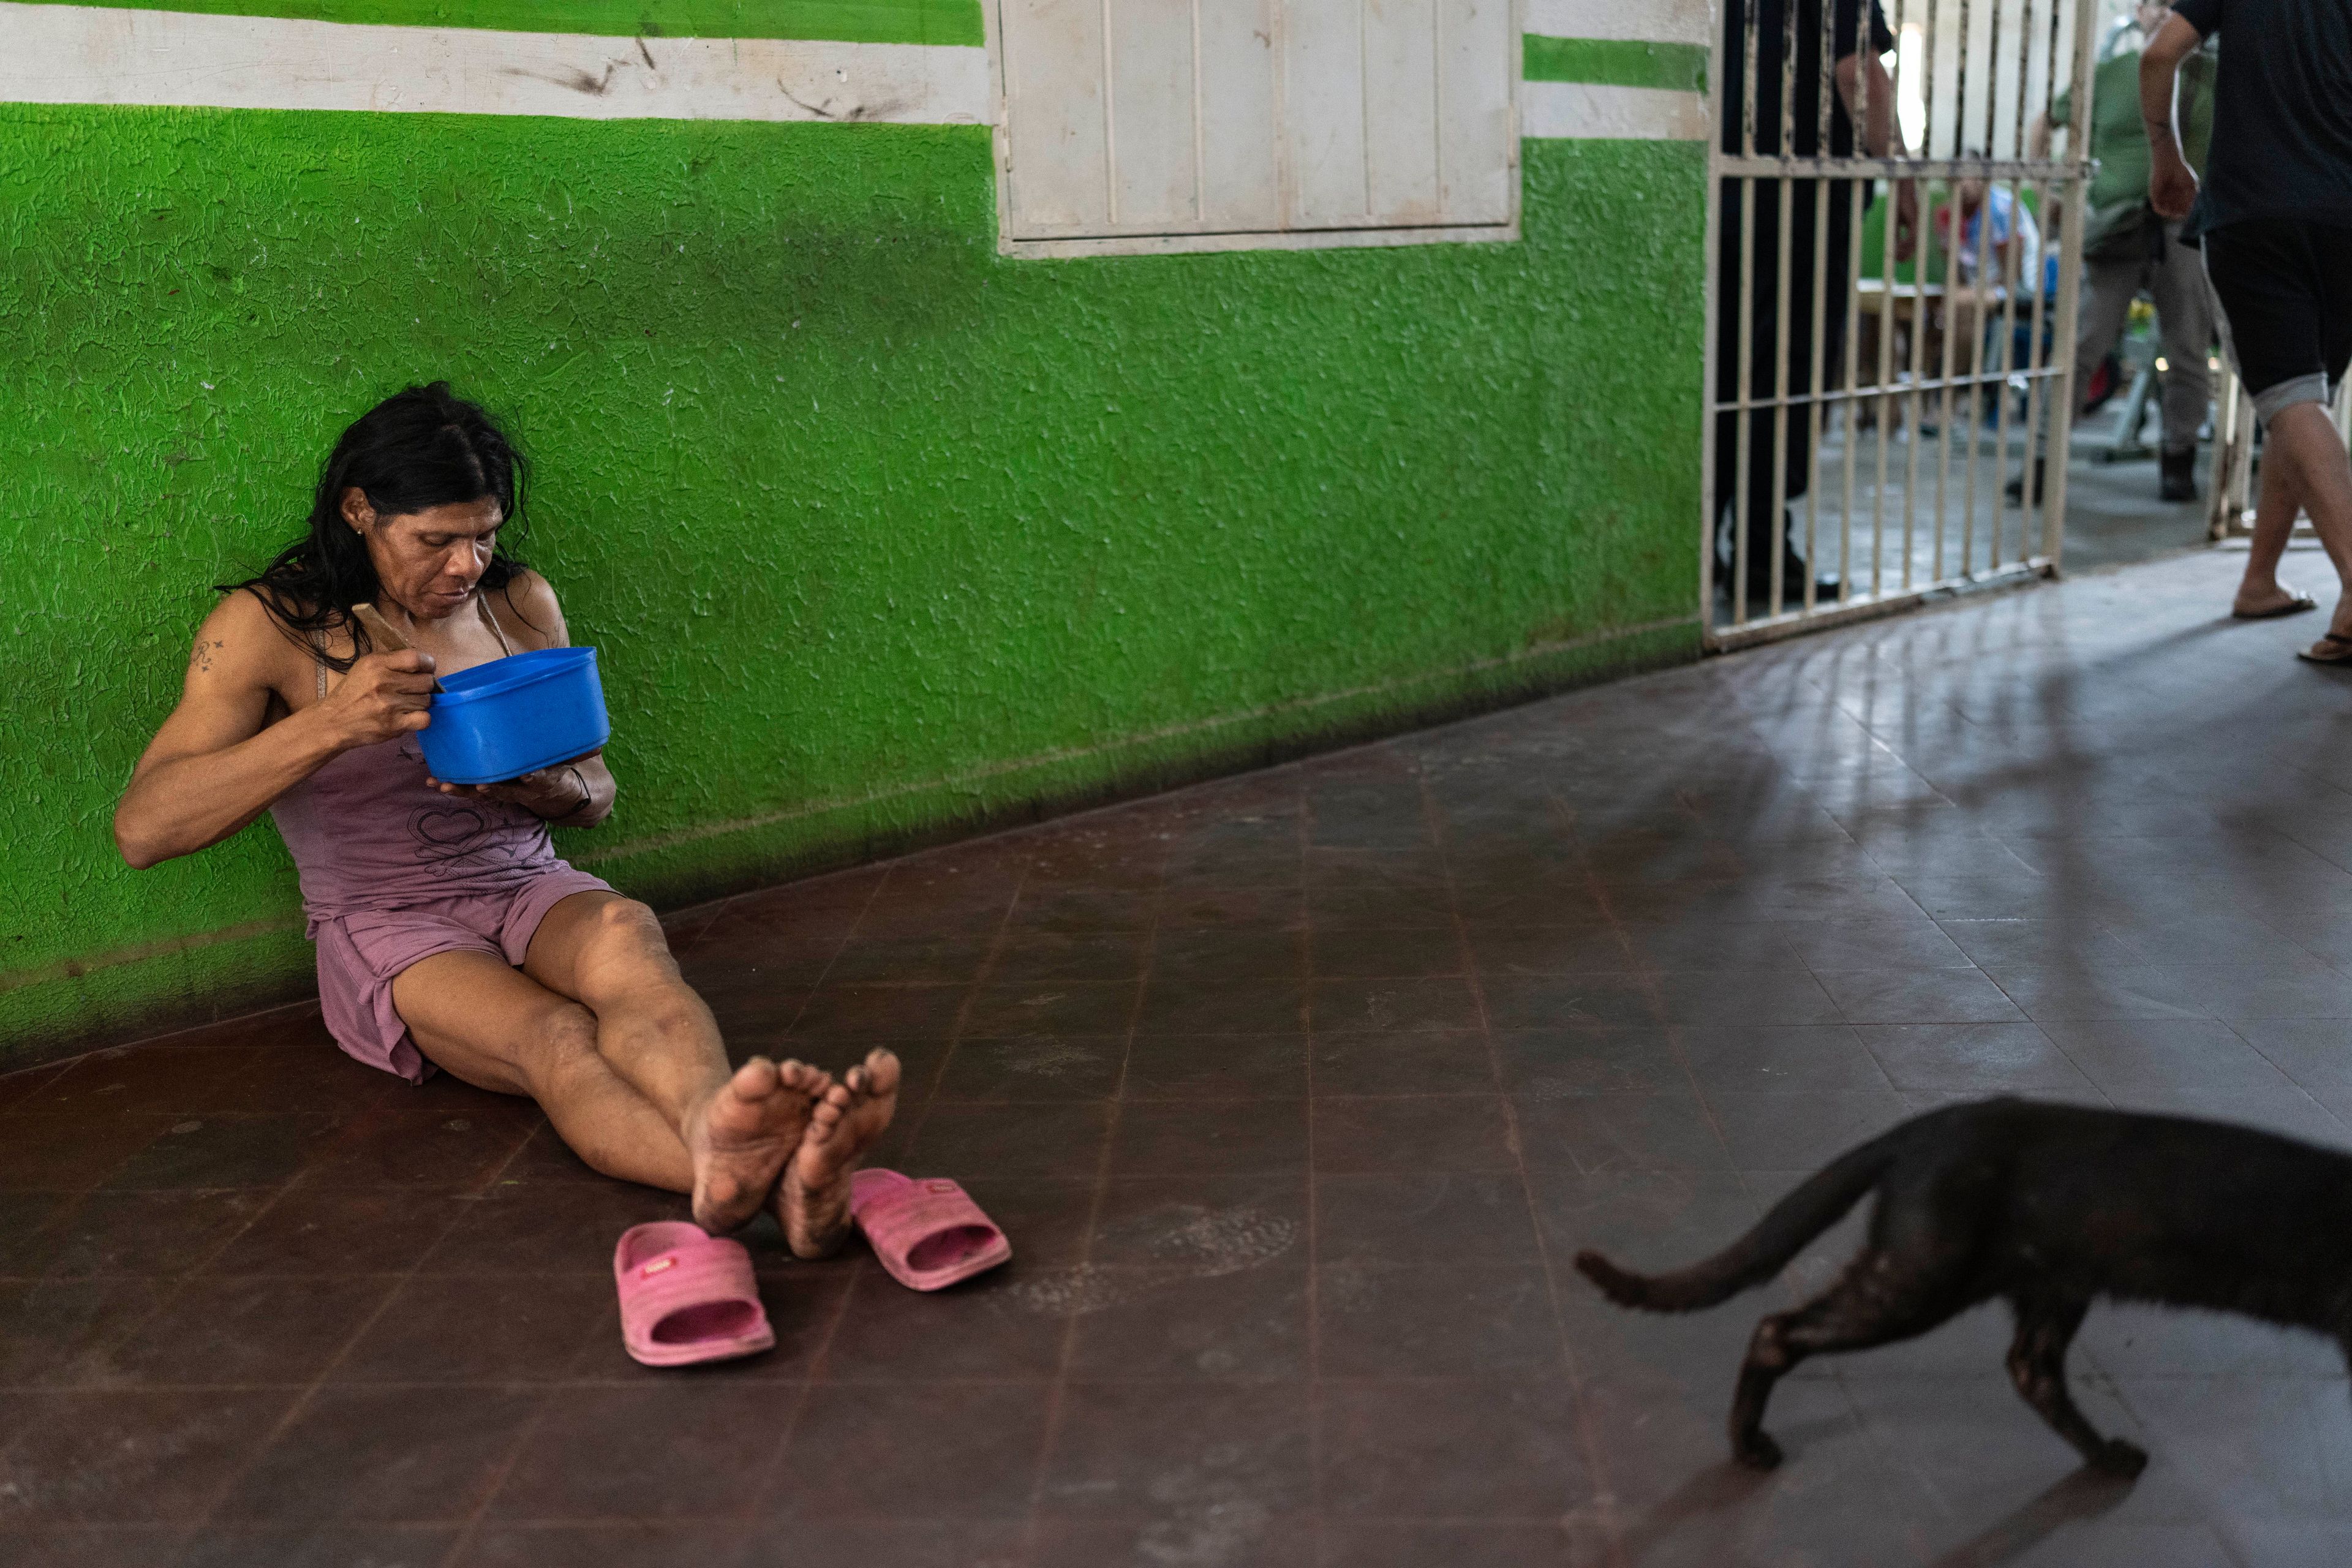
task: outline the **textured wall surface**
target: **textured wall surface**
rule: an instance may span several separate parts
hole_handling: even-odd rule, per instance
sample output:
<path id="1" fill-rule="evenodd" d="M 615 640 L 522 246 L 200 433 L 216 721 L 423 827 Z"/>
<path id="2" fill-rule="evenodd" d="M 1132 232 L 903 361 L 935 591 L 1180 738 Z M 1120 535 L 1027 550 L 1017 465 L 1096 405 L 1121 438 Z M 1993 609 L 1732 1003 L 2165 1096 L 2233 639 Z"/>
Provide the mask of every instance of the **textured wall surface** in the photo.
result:
<path id="1" fill-rule="evenodd" d="M 1070 798 L 1475 695 L 1693 651 L 1705 150 L 1693 142 L 1528 142 L 1525 244 L 1033 263 L 998 258 L 984 130 L 0 106 L 0 792 L 15 807 L 0 824 L 0 1058 L 36 1040 L 280 988 L 309 966 L 287 857 L 267 823 L 197 858 L 132 874 L 112 854 L 108 817 L 134 756 L 171 702 L 208 584 L 253 569 L 296 529 L 316 467 L 341 424 L 404 382 L 446 374 L 509 418 L 540 472 L 526 555 L 557 583 L 578 637 L 602 647 L 623 801 L 612 823 L 564 847 L 625 887 L 676 900 L 1045 797 Z"/>

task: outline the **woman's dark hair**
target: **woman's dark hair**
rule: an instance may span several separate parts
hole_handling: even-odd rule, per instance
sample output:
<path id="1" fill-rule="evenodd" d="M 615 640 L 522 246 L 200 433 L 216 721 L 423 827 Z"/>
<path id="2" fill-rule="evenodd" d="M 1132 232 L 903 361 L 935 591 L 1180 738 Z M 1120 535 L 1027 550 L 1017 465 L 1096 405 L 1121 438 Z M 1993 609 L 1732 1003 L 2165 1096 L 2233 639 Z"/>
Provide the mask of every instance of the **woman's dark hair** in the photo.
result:
<path id="1" fill-rule="evenodd" d="M 379 403 L 343 431 L 322 469 L 310 509 L 308 535 L 284 550 L 256 578 L 216 586 L 219 592 L 252 591 L 284 632 L 340 670 L 353 661 L 324 655 L 318 633 L 349 626 L 357 654 L 368 651 L 368 638 L 350 615 L 352 605 L 374 601 L 382 589 L 365 542 L 341 515 L 343 492 L 356 486 L 380 517 L 410 514 L 443 505 L 492 500 L 501 510 L 500 541 L 478 585 L 485 592 L 504 591 L 523 567 L 504 547 L 523 528 L 527 463 L 484 409 L 438 382 L 405 388 Z"/>

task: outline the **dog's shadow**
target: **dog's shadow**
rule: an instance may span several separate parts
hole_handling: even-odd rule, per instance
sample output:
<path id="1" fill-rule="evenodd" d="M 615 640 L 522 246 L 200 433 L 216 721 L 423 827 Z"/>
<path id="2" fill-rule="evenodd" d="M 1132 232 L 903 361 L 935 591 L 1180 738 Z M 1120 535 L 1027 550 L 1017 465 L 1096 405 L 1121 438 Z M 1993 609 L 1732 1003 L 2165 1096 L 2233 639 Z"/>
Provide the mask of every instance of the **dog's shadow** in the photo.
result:
<path id="1" fill-rule="evenodd" d="M 2064 1525 L 2097 1519 L 2120 1504 L 2132 1489 L 2133 1482 L 2085 1467 L 2071 1472 L 1997 1521 L 1935 1558 L 1929 1568 L 1995 1568 L 2015 1561 Z M 1622 1534 L 1622 1561 L 1638 1565 L 1692 1521 L 1737 1509 L 1772 1487 L 1774 1472 L 1758 1471 L 1727 1461 L 1695 1474 L 1631 1522 Z M 1793 1460 L 1804 1436 L 1804 1423 L 1785 1430 Z M 1825 1435 L 1837 1426 L 1836 1422 L 1815 1423 Z"/>

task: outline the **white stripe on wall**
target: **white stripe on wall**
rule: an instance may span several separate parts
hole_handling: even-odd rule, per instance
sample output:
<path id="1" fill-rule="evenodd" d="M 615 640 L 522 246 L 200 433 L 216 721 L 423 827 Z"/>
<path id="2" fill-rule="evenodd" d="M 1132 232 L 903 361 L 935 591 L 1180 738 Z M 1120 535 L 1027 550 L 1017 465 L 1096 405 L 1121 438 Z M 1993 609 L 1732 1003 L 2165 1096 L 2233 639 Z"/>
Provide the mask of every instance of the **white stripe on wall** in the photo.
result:
<path id="1" fill-rule="evenodd" d="M 1526 81 L 1521 86 L 1523 135 L 1533 138 L 1672 140 L 1706 140 L 1709 133 L 1707 104 L 1703 95 L 1688 91 L 1562 82 Z"/>
<path id="2" fill-rule="evenodd" d="M 990 113 L 988 53 L 980 47 L 787 40 L 644 38 L 348 24 L 85 6 L 0 3 L 0 101 L 534 115 L 592 119 L 654 118 L 984 124 Z M 1521 85 L 1523 133 L 1541 138 L 1705 139 L 1706 112 L 1700 95 L 1670 90 L 1531 81 Z M 1535 10 L 1598 8 L 1594 0 L 1529 0 Z M 1691 0 L 1662 0 L 1667 14 L 1679 13 Z M 1606 36 L 1588 18 L 1583 36 Z"/>
<path id="3" fill-rule="evenodd" d="M 1710 44 L 1712 26 L 1708 0 L 1526 0 L 1525 31 L 1556 37 L 1685 43 L 1705 46 Z"/>
<path id="4" fill-rule="evenodd" d="M 988 55 L 982 47 L 749 39 L 638 38 L 320 22 L 84 6 L 0 3 L 0 101 L 534 115 L 574 118 L 985 123 L 989 115 Z"/>

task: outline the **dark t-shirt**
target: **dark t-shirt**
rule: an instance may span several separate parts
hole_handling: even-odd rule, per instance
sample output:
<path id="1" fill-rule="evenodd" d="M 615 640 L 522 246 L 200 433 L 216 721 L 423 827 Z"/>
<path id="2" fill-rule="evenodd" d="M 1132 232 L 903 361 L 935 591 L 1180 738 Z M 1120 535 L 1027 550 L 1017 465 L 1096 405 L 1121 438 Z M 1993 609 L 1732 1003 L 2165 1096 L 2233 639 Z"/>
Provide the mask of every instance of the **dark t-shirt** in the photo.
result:
<path id="1" fill-rule="evenodd" d="M 1795 26 L 1792 154 L 1800 156 L 1821 156 L 1819 115 L 1822 91 L 1822 48 L 1825 9 L 1832 32 L 1832 61 L 1857 53 L 1863 0 L 1752 0 L 1758 22 L 1755 155 L 1780 155 L 1783 72 L 1792 8 Z M 1741 152 L 1742 113 L 1747 79 L 1744 61 L 1748 0 L 1728 0 L 1725 6 L 1723 152 L 1736 156 Z M 1854 152 L 1853 124 L 1832 85 L 1828 90 L 1832 100 L 1831 156 L 1849 156 Z M 1895 46 L 1877 0 L 1871 0 L 1869 11 L 1874 52 L 1884 54 Z"/>
<path id="2" fill-rule="evenodd" d="M 2208 39 L 2226 29 L 2216 81 L 2210 151 L 2190 228 L 2197 233 L 2249 219 L 2292 218 L 2352 228 L 2352 5 L 2344 0 L 2179 0 L 2173 10 Z"/>

